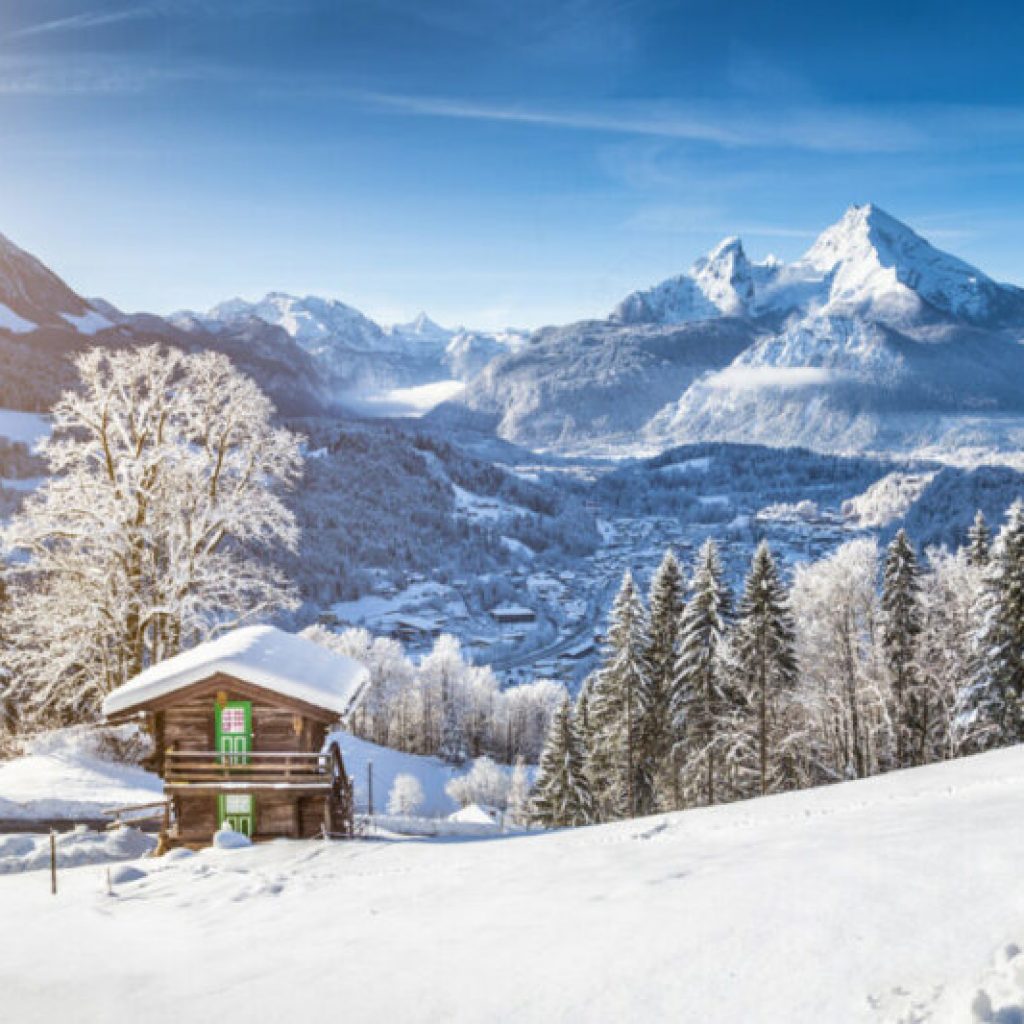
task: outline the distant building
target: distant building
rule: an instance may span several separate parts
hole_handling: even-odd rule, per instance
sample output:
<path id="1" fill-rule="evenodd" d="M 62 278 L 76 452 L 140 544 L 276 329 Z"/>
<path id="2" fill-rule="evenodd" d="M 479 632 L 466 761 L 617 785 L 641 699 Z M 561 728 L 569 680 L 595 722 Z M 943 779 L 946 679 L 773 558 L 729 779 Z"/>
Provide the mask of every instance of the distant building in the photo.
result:
<path id="1" fill-rule="evenodd" d="M 435 620 L 424 617 L 409 615 L 395 617 L 390 623 L 389 634 L 394 638 L 407 643 L 425 643 L 437 638 L 442 632 L 441 624 Z"/>
<path id="2" fill-rule="evenodd" d="M 509 604 L 502 604 L 491 609 L 490 614 L 495 621 L 501 625 L 509 625 L 535 623 L 537 616 L 533 610 L 524 606 Z"/>

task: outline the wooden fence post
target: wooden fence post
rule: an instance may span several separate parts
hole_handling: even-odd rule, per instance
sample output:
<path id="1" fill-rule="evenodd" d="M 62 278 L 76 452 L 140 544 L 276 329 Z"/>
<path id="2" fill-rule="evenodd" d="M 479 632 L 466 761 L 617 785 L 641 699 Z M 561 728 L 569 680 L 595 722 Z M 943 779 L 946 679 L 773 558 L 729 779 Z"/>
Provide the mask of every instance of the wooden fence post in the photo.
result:
<path id="1" fill-rule="evenodd" d="M 57 895 L 57 855 L 56 838 L 57 834 L 55 829 L 51 827 L 50 836 L 50 856 L 51 878 L 51 894 Z"/>

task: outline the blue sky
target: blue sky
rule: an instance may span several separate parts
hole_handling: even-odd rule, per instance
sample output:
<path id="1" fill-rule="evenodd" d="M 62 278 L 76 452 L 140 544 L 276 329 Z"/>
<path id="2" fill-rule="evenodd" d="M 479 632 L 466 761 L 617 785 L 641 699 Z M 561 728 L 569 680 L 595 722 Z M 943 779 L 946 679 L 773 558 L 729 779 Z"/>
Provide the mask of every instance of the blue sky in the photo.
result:
<path id="1" fill-rule="evenodd" d="M 752 256 L 796 256 L 851 203 L 873 201 L 995 277 L 1024 284 L 1024 5 L 869 0 L 796 3 L 641 0 L 335 0 L 79 0 L 0 0 L 0 231 L 39 256 L 84 294 L 104 296 L 124 308 L 164 312 L 277 289 L 336 296 L 383 320 L 409 318 L 422 308 L 444 324 L 532 326 L 605 313 L 624 293 L 681 271 L 726 234 L 740 234 Z"/>

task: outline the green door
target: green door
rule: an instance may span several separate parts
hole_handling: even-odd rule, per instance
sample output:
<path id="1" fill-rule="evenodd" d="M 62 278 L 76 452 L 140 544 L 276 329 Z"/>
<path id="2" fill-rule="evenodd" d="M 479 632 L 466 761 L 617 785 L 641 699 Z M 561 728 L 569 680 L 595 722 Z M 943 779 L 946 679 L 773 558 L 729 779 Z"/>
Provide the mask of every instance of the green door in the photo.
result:
<path id="1" fill-rule="evenodd" d="M 218 795 L 218 829 L 227 824 L 236 832 L 243 834 L 251 839 L 254 831 L 254 797 L 250 794 L 238 794 L 231 793 Z"/>
<path id="2" fill-rule="evenodd" d="M 251 701 L 231 701 L 215 707 L 215 735 L 216 749 L 222 763 L 228 765 L 243 765 L 248 763 L 248 755 L 252 750 L 253 742 Z M 232 829 L 251 838 L 254 830 L 254 799 L 251 794 L 232 793 L 218 795 L 218 828 L 228 823 Z"/>

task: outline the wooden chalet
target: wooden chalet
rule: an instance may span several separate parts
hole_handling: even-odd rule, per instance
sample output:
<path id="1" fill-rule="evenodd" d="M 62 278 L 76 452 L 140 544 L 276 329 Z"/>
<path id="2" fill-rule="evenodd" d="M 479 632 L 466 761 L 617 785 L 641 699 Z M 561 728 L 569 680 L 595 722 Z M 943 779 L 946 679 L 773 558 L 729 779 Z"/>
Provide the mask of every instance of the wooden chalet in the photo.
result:
<path id="1" fill-rule="evenodd" d="M 153 766 L 163 779 L 169 814 L 163 846 L 207 846 L 215 832 L 226 824 L 254 840 L 344 833 L 351 828 L 351 790 L 338 744 L 326 742 L 333 727 L 344 721 L 359 700 L 369 679 L 363 665 L 296 635 L 267 626 L 241 628 L 153 666 L 108 695 L 103 704 L 104 715 L 112 724 L 141 719 L 154 740 Z"/>

